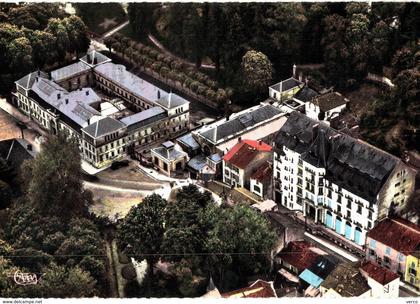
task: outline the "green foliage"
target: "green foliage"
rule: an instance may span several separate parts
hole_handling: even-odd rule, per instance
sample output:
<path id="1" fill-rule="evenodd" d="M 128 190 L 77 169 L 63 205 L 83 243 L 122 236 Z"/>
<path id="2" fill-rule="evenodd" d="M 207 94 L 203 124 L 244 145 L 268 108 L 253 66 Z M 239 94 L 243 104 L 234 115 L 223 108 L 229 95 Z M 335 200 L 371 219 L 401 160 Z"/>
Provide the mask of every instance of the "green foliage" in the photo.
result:
<path id="1" fill-rule="evenodd" d="M 67 138 L 63 133 L 58 136 L 50 138 L 37 158 L 30 164 L 31 170 L 30 180 L 25 182 L 29 185 L 27 192 L 28 201 L 35 207 L 35 209 L 43 214 L 58 215 L 64 219 L 68 219 L 73 216 L 77 216 L 86 215 L 88 206 L 91 203 L 88 199 L 87 192 L 83 189 L 81 179 L 80 154 L 76 143 Z"/>
<path id="2" fill-rule="evenodd" d="M 269 59 L 263 53 L 251 50 L 244 55 L 242 59 L 242 72 L 244 85 L 250 90 L 260 92 L 264 90 L 271 84 L 272 80 L 272 76 L 273 70 L 272 65 Z"/>

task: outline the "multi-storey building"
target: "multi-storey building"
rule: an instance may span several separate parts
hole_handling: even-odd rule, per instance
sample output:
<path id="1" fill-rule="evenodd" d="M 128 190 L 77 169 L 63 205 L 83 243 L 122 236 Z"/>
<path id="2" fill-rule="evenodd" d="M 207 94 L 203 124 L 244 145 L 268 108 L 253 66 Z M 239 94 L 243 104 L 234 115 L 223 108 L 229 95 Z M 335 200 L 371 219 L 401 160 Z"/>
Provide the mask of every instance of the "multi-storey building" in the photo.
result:
<path id="1" fill-rule="evenodd" d="M 277 203 L 289 209 L 302 211 L 304 215 L 325 226 L 359 245 L 364 245 L 366 232 L 372 228 L 376 220 L 387 216 L 391 209 L 397 213 L 405 209 L 408 198 L 414 189 L 415 172 L 407 166 L 399 159 L 364 142 L 330 128 L 326 124 L 312 119 L 299 112 L 292 112 L 286 122 L 277 134 L 275 141 L 273 168 L 273 174 L 274 196 Z"/>
<path id="2" fill-rule="evenodd" d="M 13 93 L 17 107 L 42 127 L 53 134 L 64 132 L 70 137 L 76 137 L 80 146 L 82 159 L 96 167 L 103 167 L 127 154 L 129 150 L 133 148 L 145 151 L 153 146 L 178 135 L 188 129 L 189 113 L 189 102 L 177 95 L 163 90 L 127 71 L 124 66 L 112 63 L 110 59 L 98 52 L 93 51 L 82 57 L 80 61 L 47 74 L 41 71 L 33 72 L 15 82 L 17 91 Z M 113 100 L 110 96 L 118 98 Z"/>
<path id="3" fill-rule="evenodd" d="M 414 255 L 418 255 L 417 249 L 420 247 L 420 227 L 412 223 L 400 218 L 386 218 L 378 223 L 375 228 L 369 231 L 367 235 L 366 246 L 366 256 L 368 260 L 374 261 L 383 266 L 400 275 L 402 279 L 416 288 L 420 288 L 420 282 L 417 277 L 417 273 L 420 272 L 420 268 Z"/>

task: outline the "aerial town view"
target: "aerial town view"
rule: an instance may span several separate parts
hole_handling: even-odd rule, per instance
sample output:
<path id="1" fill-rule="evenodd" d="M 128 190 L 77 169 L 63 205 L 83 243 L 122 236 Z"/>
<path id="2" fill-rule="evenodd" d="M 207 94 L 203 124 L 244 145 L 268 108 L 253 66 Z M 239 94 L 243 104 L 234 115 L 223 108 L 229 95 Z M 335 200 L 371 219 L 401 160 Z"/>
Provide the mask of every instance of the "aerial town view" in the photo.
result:
<path id="1" fill-rule="evenodd" d="M 101 3 L 85 2 L 0 2 L 0 299 L 2 304 L 25 298 L 54 303 L 68 297 L 89 303 L 94 299 L 112 299 L 119 302 L 132 298 L 165 299 L 203 298 L 214 303 L 241 298 L 325 299 L 352 298 L 368 303 L 374 299 L 393 300 L 389 303 L 418 303 L 420 289 L 420 2 L 166 2 Z"/>

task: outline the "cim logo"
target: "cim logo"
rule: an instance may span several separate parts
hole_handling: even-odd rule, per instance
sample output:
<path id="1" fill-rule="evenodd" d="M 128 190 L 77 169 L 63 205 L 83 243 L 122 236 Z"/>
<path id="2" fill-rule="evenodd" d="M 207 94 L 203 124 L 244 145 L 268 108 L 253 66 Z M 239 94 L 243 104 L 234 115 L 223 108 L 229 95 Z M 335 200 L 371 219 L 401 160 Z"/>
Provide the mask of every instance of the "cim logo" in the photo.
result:
<path id="1" fill-rule="evenodd" d="M 24 286 L 29 285 L 36 285 L 39 281 L 40 280 L 42 275 L 41 274 L 38 278 L 38 275 L 34 273 L 24 273 L 19 270 L 18 270 L 11 276 L 16 284 Z"/>

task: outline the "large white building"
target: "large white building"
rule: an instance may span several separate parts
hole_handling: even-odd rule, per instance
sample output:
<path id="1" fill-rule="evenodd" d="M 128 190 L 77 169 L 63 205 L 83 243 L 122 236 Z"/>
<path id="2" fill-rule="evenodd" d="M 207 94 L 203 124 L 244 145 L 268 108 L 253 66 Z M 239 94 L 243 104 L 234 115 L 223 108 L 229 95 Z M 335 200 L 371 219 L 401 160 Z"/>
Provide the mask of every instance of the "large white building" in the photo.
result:
<path id="1" fill-rule="evenodd" d="M 189 102 L 177 95 L 163 90 L 127 71 L 124 66 L 112 63 L 110 59 L 100 53 L 92 51 L 75 63 L 53 71 L 48 74 L 38 71 L 29 74 L 15 82 L 17 91 L 13 93 L 15 103 L 19 109 L 46 130 L 54 134 L 64 132 L 70 137 L 76 137 L 79 143 L 82 159 L 98 168 L 109 165 L 112 161 L 122 158 L 131 150 L 148 151 L 152 147 L 178 135 L 188 129 L 189 117 Z"/>
<path id="2" fill-rule="evenodd" d="M 277 203 L 289 209 L 302 211 L 304 215 L 325 226 L 359 245 L 364 245 L 367 231 L 373 227 L 376 220 L 387 216 L 391 208 L 397 213 L 404 209 L 408 198 L 414 189 L 415 172 L 404 164 L 401 160 L 381 150 L 329 127 L 324 123 L 314 120 L 299 112 L 292 112 L 286 122 L 276 135 L 274 152 L 273 173 L 274 197 Z"/>

